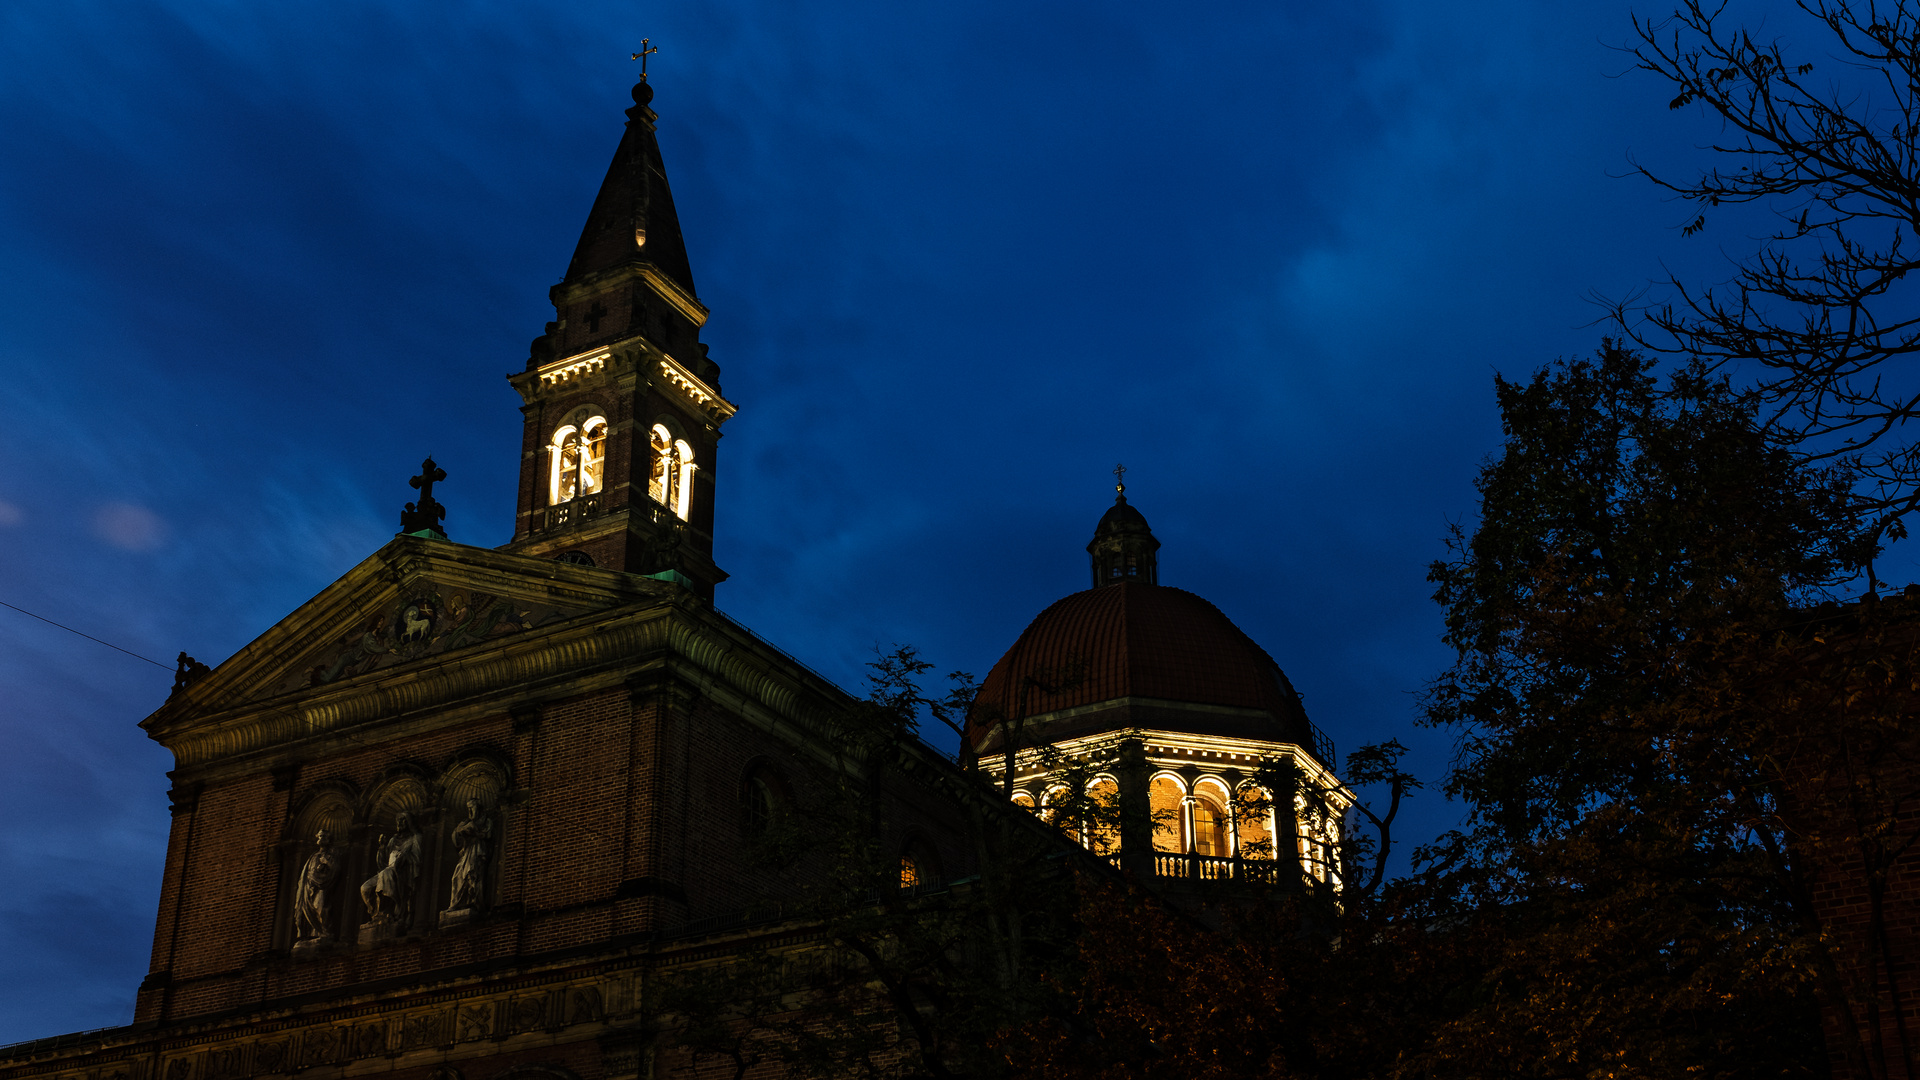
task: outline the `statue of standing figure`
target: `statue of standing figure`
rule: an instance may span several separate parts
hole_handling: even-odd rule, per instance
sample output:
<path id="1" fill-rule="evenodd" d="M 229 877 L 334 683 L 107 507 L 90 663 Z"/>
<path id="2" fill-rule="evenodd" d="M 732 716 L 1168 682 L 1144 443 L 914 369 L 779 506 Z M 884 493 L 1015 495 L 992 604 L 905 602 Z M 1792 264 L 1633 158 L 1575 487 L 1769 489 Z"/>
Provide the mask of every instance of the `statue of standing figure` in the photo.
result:
<path id="1" fill-rule="evenodd" d="M 316 949 L 331 940 L 330 922 L 331 918 L 329 889 L 339 873 L 339 862 L 333 851 L 333 840 L 329 831 L 321 829 L 315 835 L 316 851 L 305 861 L 296 880 L 294 902 L 295 953 L 301 953 Z"/>
<path id="2" fill-rule="evenodd" d="M 412 916 L 411 906 L 421 860 L 420 834 L 413 828 L 410 814 L 403 812 L 396 817 L 396 830 L 382 845 L 378 862 L 380 869 L 361 885 L 360 894 L 370 919 L 361 936 L 363 940 L 404 934 L 411 928 Z"/>
<path id="3" fill-rule="evenodd" d="M 440 916 L 439 922 L 442 927 L 458 925 L 471 919 L 483 901 L 487 860 L 490 854 L 492 822 L 485 814 L 479 800 L 469 798 L 466 803 L 467 819 L 454 829 L 452 839 L 460 853 L 452 873 L 449 906 Z"/>

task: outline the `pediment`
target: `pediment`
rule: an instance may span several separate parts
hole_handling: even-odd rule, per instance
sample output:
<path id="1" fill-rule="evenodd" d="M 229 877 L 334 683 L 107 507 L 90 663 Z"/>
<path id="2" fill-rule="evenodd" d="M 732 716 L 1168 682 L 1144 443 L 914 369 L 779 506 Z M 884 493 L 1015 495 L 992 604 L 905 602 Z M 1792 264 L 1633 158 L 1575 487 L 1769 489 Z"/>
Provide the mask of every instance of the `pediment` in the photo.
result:
<path id="1" fill-rule="evenodd" d="M 241 706 L 323 692 L 392 670 L 487 647 L 591 614 L 658 600 L 671 594 L 672 586 L 632 575 L 412 536 L 400 536 L 390 542 L 224 662 L 180 691 L 142 725 L 151 730 L 186 713 L 222 712 Z"/>

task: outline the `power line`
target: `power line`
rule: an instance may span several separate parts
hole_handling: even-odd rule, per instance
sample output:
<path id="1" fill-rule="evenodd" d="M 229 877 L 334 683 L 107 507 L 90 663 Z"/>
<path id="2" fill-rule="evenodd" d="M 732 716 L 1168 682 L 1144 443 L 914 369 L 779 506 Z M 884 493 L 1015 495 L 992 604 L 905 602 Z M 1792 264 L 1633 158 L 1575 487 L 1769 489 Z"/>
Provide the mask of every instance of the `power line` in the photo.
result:
<path id="1" fill-rule="evenodd" d="M 37 614 L 1 600 L 0 607 L 5 607 L 40 621 L 77 635 L 99 644 L 160 667 L 164 670 L 173 671 L 173 667 L 122 647 L 85 633 L 74 628 Z"/>

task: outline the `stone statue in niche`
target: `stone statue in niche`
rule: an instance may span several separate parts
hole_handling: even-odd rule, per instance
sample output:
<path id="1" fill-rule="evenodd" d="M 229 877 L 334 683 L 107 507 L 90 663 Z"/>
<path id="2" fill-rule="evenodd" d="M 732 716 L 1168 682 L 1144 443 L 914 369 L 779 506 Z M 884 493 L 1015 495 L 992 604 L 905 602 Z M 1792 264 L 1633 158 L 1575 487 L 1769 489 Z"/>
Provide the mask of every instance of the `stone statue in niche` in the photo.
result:
<path id="1" fill-rule="evenodd" d="M 478 799 L 468 799 L 466 803 L 467 818 L 454 829 L 452 839 L 460 854 L 452 872 L 449 907 L 439 915 L 439 925 L 444 928 L 460 925 L 472 919 L 483 903 L 486 871 L 491 845 L 492 823 Z"/>
<path id="2" fill-rule="evenodd" d="M 421 862 L 421 839 L 408 813 L 397 815 L 395 833 L 385 839 L 380 848 L 378 859 L 379 870 L 362 884 L 360 892 L 370 919 L 360 932 L 361 943 L 404 935 L 412 926 L 412 902 Z"/>
<path id="3" fill-rule="evenodd" d="M 294 919 L 295 941 L 292 948 L 296 955 L 312 952 L 331 941 L 330 887 L 339 874 L 339 861 L 333 850 L 333 840 L 329 831 L 321 828 L 315 836 L 316 851 L 304 862 L 296 880 L 294 899 Z"/>

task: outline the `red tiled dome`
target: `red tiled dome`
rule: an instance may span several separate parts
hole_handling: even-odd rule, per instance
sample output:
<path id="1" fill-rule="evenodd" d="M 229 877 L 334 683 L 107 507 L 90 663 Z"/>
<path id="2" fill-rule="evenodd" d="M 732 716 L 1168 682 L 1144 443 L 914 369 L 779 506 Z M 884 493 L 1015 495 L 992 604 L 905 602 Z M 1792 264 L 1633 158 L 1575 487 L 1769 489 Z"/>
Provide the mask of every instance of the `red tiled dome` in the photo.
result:
<path id="1" fill-rule="evenodd" d="M 1305 742 L 1309 728 L 1297 695 L 1273 659 L 1208 601 L 1181 589 L 1127 581 L 1070 595 L 1044 610 L 986 676 L 974 706 L 976 744 L 984 738 L 993 719 L 1039 715 L 1126 697 L 1261 710 L 1272 716 L 1271 738 Z"/>

